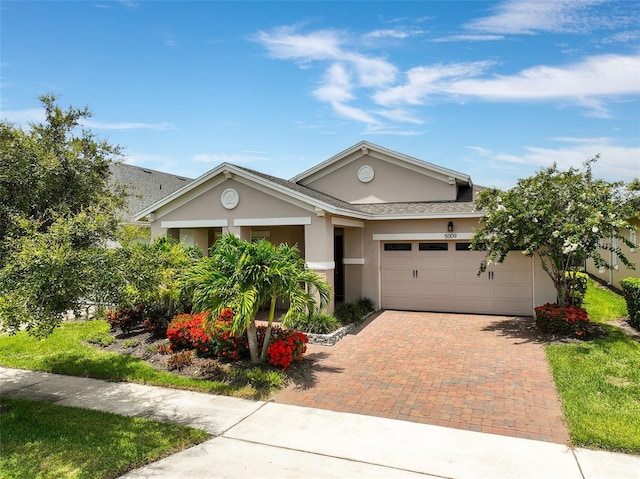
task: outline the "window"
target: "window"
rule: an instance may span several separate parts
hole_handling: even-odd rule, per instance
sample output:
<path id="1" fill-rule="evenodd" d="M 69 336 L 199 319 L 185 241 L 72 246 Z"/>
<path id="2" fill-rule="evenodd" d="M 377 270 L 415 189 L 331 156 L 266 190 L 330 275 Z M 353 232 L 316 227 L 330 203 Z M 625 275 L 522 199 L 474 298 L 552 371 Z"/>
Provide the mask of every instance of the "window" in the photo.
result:
<path id="1" fill-rule="evenodd" d="M 448 243 L 419 243 L 419 251 L 447 251 L 448 249 Z"/>
<path id="2" fill-rule="evenodd" d="M 384 246 L 384 251 L 411 251 L 412 247 L 411 243 L 385 243 Z"/>
<path id="3" fill-rule="evenodd" d="M 463 243 L 456 243 L 456 251 L 471 251 L 471 243 L 465 242 Z"/>
<path id="4" fill-rule="evenodd" d="M 635 246 L 631 248 L 631 252 L 635 252 L 636 249 L 638 245 L 637 238 L 637 232 L 635 229 L 631 229 L 629 235 L 629 241 Z"/>

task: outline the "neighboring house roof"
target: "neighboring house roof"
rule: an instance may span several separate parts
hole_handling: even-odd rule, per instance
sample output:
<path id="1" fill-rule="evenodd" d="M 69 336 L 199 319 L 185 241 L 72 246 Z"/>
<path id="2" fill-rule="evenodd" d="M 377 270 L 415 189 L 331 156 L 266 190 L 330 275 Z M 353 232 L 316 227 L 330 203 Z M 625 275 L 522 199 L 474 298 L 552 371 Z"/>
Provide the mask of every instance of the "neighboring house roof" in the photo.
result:
<path id="1" fill-rule="evenodd" d="M 330 159 L 292 179 L 287 180 L 229 163 L 222 163 L 182 188 L 139 210 L 134 219 L 141 220 L 153 214 L 162 207 L 200 187 L 214 178 L 221 176 L 231 177 L 235 175 L 267 189 L 281 193 L 293 199 L 300 200 L 316 208 L 334 214 L 363 219 L 377 220 L 392 219 L 417 219 L 447 216 L 451 217 L 482 216 L 482 212 L 475 211 L 475 195 L 484 188 L 473 184 L 469 176 L 444 168 L 365 142 L 361 142 Z M 365 148 L 368 155 L 372 150 L 390 156 L 396 161 L 409 163 L 413 168 L 420 168 L 432 173 L 452 179 L 459 184 L 458 197 L 453 201 L 359 204 L 349 203 L 301 184 L 304 180 L 350 155 Z"/>
<path id="2" fill-rule="evenodd" d="M 113 163 L 110 167 L 112 180 L 126 187 L 128 193 L 128 197 L 126 202 L 127 206 L 125 210 L 121 212 L 123 222 L 131 222 L 135 221 L 134 217 L 136 212 L 143 210 L 156 203 L 172 193 L 190 183 L 192 179 L 185 177 L 122 163 Z"/>

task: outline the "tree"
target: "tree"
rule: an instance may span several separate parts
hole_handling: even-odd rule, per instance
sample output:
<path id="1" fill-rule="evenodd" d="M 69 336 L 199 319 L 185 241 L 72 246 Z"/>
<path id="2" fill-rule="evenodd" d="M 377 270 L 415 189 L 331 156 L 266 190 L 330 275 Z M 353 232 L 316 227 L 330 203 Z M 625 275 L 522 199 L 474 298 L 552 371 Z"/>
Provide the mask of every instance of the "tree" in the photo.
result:
<path id="1" fill-rule="evenodd" d="M 77 131 L 80 121 L 90 116 L 88 109 L 62 109 L 56 105 L 56 96 L 40 96 L 46 115 L 45 123 L 31 124 L 27 131 L 6 122 L 0 122 L 0 274 L 0 325 L 6 330 L 13 332 L 24 326 L 33 334 L 49 334 L 59 323 L 66 311 L 79 309 L 82 299 L 91 294 L 92 279 L 105 273 L 96 269 L 105 251 L 103 245 L 106 239 L 113 239 L 118 223 L 116 212 L 123 204 L 124 190 L 110 183 L 109 165 L 119 157 L 120 148 L 98 140 L 87 130 Z"/>
<path id="2" fill-rule="evenodd" d="M 282 319 L 284 326 L 295 316 L 309 313 L 326 306 L 330 298 L 330 286 L 315 273 L 307 269 L 296 248 L 283 244 L 277 247 L 264 240 L 254 243 L 244 241 L 231 234 L 222 237 L 212 246 L 209 257 L 204 258 L 187 271 L 183 278 L 184 286 L 192 294 L 194 311 L 211 310 L 213 319 L 226 307 L 230 307 L 234 313 L 233 332 L 238 335 L 246 332 L 252 363 L 265 362 L 277 299 L 282 298 L 289 302 L 290 307 Z M 258 351 L 257 330 L 255 320 L 260 307 L 269 304 L 268 325 L 261 352 Z"/>
<path id="3" fill-rule="evenodd" d="M 600 252 L 604 250 L 615 252 L 624 265 L 633 267 L 620 248 L 615 246 L 614 238 L 630 246 L 630 242 L 621 234 L 621 230 L 632 227 L 627 221 L 633 214 L 633 210 L 627 198 L 623 182 L 612 183 L 593 178 L 591 166 L 598 159 L 599 155 L 585 163 L 583 169 L 571 168 L 567 171 L 560 171 L 556 165 L 542 169 L 533 177 L 518 180 L 517 186 L 505 192 L 497 189 L 488 189 L 481 192 L 476 207 L 487 211 L 472 239 L 472 249 L 487 250 L 486 259 L 481 265 L 479 274 L 485 271 L 488 264 L 501 263 L 511 250 L 521 250 L 524 255 L 538 255 L 544 270 L 552 280 L 557 292 L 558 305 L 572 304 L 577 284 L 576 275 L 587 258 L 592 258 L 599 269 L 612 267 Z"/>
<path id="4" fill-rule="evenodd" d="M 145 316 L 165 328 L 175 314 L 183 313 L 190 309 L 188 302 L 179 287 L 178 280 L 185 270 L 202 257 L 202 251 L 196 246 L 188 246 L 169 237 L 158 237 L 148 244 L 138 240 L 140 233 L 136 233 L 130 228 L 119 229 L 118 237 L 121 247 L 109 251 L 110 263 L 106 266 L 111 274 L 102 276 L 102 286 L 96 289 L 105 295 L 96 299 L 98 303 L 111 304 L 119 308 L 142 308 Z"/>

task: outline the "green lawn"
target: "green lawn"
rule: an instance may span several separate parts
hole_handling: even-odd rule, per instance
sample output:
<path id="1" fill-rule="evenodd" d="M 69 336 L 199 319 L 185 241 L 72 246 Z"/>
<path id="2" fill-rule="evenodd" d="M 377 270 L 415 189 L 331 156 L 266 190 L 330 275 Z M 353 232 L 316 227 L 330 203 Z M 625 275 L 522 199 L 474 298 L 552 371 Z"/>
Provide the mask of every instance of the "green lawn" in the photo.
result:
<path id="1" fill-rule="evenodd" d="M 6 411 L 0 414 L 0 427 L 2 438 L 0 442 L 0 476 L 4 479 L 37 478 L 88 478 L 104 479 L 117 477 L 128 471 L 206 440 L 209 436 L 206 432 L 186 427 L 157 422 L 146 419 L 120 416 L 114 414 L 17 399 L 0 398 L 0 403 Z"/>
<path id="2" fill-rule="evenodd" d="M 147 384 L 206 392 L 240 397 L 261 399 L 269 394 L 281 373 L 234 369 L 236 381 L 226 382 L 213 381 L 184 377 L 155 369 L 140 359 L 121 354 L 101 350 L 85 343 L 86 339 L 109 333 L 109 325 L 103 320 L 94 321 L 72 322 L 64 323 L 45 339 L 38 340 L 22 332 L 12 336 L 6 335 L 0 337 L 0 366 L 43 371 L 68 375 Z M 246 381 L 241 380 L 244 374 Z"/>
<path id="3" fill-rule="evenodd" d="M 590 319 L 595 322 L 604 322 L 626 316 L 628 315 L 626 303 L 623 297 L 614 293 L 608 289 L 601 287 L 593 280 L 589 279 L 583 307 L 588 311 Z"/>
<path id="4" fill-rule="evenodd" d="M 640 344 L 619 329 L 605 322 L 626 315 L 626 306 L 620 297 L 608 290 L 597 288 L 594 282 L 590 280 L 584 306 L 592 320 L 601 324 L 608 334 L 607 338 L 577 343 L 546 345 L 546 351 L 557 387 L 562 400 L 573 444 L 583 446 L 640 454 Z"/>

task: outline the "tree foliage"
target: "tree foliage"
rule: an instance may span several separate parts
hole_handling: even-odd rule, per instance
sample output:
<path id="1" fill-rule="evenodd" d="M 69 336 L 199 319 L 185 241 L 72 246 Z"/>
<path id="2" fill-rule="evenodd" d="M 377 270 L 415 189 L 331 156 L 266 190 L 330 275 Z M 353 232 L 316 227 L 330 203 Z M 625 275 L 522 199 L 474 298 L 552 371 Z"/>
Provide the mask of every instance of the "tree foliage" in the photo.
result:
<path id="1" fill-rule="evenodd" d="M 197 246 L 187 246 L 169 237 L 157 237 L 149 244 L 131 239 L 131 228 L 120 229 L 120 237 L 121 248 L 109 250 L 108 275 L 103 275 L 101 279 L 102 285 L 95 290 L 104 296 L 94 299 L 98 303 L 113 305 L 119 308 L 143 308 L 143 313 L 152 320 L 164 322 L 165 327 L 175 314 L 182 313 L 190 309 L 190 299 L 183 295 L 178 282 L 181 275 L 203 255 Z"/>
<path id="2" fill-rule="evenodd" d="M 520 250 L 527 255 L 537 255 L 540 259 L 544 270 L 552 280 L 558 295 L 557 301 L 561 306 L 572 301 L 577 284 L 576 275 L 587 258 L 592 258 L 598 268 L 612 267 L 600 252 L 604 250 L 616 253 L 621 262 L 629 267 L 633 266 L 618 245 L 622 243 L 632 246 L 621 231 L 632 227 L 627 221 L 635 214 L 622 181 L 613 183 L 594 178 L 590 166 L 597 160 L 597 156 L 585 163 L 582 169 L 571 168 L 566 171 L 559 170 L 556 165 L 542 169 L 535 175 L 526 179 L 520 179 L 515 187 L 505 192 L 497 189 L 488 189 L 481 192 L 477 202 L 477 208 L 487 210 L 472 240 L 472 249 L 487 249 L 486 258 L 479 270 L 484 272 L 488 264 L 502 262 L 510 251 Z"/>
<path id="3" fill-rule="evenodd" d="M 284 326 L 296 316 L 309 314 L 326 306 L 330 298 L 330 286 L 315 273 L 307 269 L 296 248 L 283 244 L 277 247 L 264 240 L 253 243 L 244 241 L 233 235 L 225 235 L 212 246 L 209 257 L 204 258 L 185 273 L 184 288 L 192 293 L 194 311 L 212 310 L 214 319 L 224 309 L 228 307 L 234 311 L 233 332 L 237 334 L 247 333 L 252 363 L 264 362 L 270 338 L 271 327 L 274 316 L 277 299 L 281 298 L 289 302 L 290 307 L 282 319 Z M 261 353 L 258 350 L 256 315 L 262 305 L 269 305 L 268 325 Z"/>
<path id="4" fill-rule="evenodd" d="M 109 164 L 119 158 L 120 151 L 118 147 L 96 139 L 90 131 L 78 130 L 81 119 L 91 116 L 87 109 L 62 109 L 56 105 L 56 96 L 41 96 L 41 101 L 45 109 L 46 119 L 44 123 L 32 124 L 27 131 L 6 122 L 0 122 L 0 273 L 0 325 L 11 332 L 25 325 L 33 334 L 48 334 L 61 320 L 66 311 L 79 308 L 82 298 L 90 294 L 92 279 L 105 273 L 95 268 L 103 259 L 105 251 L 102 245 L 106 239 L 113 238 L 118 224 L 116 210 L 123 205 L 124 192 L 110 183 Z"/>

